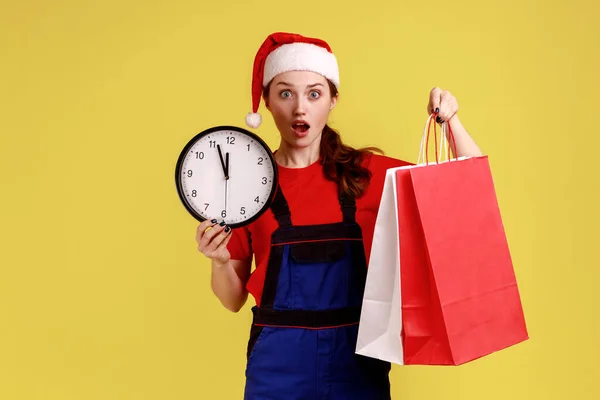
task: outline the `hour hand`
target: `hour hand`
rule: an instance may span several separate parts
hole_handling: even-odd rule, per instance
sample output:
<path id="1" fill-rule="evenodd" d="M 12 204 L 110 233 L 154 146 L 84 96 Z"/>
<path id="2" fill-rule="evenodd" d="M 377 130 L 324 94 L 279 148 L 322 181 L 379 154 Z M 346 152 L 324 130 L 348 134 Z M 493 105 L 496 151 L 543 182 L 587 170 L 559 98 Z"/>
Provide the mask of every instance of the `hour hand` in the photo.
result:
<path id="1" fill-rule="evenodd" d="M 224 159 L 223 158 L 222 152 L 219 144 L 217 147 L 221 164 L 225 178 L 227 179 L 227 167 Z"/>

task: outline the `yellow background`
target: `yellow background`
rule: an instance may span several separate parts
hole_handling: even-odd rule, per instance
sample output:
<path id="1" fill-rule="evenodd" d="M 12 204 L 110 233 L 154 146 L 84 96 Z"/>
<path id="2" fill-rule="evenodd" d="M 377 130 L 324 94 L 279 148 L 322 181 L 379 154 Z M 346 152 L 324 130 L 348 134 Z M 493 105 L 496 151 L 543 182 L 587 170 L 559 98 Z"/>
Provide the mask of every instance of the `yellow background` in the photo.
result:
<path id="1" fill-rule="evenodd" d="M 66 400 L 241 399 L 250 303 L 237 315 L 223 309 L 209 290 L 209 263 L 197 252 L 194 237 L 197 224 L 180 203 L 174 187 L 174 166 L 180 150 L 195 133 L 219 123 L 244 126 L 244 116 L 250 109 L 250 77 L 254 53 L 267 34 L 281 29 L 325 38 L 334 49 L 341 67 L 341 100 L 330 120 L 350 145 L 380 145 L 390 155 L 416 162 L 429 91 L 435 85 L 449 90 L 458 98 L 461 120 L 490 159 L 531 337 L 529 341 L 460 367 L 392 367 L 394 399 L 600 399 L 600 351 L 598 233 L 598 86 L 600 32 L 597 17 L 600 7 L 596 1 L 373 1 L 351 5 L 346 1 L 198 1 L 73 1 L 1 0 L 0 7 L 0 400 Z M 279 138 L 270 117 L 261 104 L 265 124 L 257 131 L 275 148 Z"/>

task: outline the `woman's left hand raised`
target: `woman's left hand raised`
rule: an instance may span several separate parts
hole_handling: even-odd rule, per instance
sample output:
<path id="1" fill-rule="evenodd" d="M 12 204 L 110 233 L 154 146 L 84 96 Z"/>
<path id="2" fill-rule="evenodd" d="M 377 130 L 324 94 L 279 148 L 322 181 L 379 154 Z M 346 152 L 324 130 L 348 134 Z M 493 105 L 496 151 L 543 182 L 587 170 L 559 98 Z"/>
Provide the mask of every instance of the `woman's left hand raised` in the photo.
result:
<path id="1" fill-rule="evenodd" d="M 448 121 L 458 112 L 458 104 L 457 100 L 449 91 L 440 89 L 439 87 L 434 87 L 430 92 L 429 100 L 427 108 L 428 114 L 437 113 L 436 122 L 441 123 Z"/>

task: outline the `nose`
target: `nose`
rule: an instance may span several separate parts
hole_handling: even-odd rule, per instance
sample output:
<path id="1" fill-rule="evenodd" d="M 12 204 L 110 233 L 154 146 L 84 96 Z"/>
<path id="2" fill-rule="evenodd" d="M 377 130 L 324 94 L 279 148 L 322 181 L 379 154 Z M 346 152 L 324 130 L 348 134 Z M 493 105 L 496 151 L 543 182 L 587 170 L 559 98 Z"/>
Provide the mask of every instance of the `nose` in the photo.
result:
<path id="1" fill-rule="evenodd" d="M 294 111 L 294 115 L 305 115 L 306 113 L 306 105 L 305 101 L 306 101 L 302 96 L 298 96 L 298 97 L 295 104 Z"/>

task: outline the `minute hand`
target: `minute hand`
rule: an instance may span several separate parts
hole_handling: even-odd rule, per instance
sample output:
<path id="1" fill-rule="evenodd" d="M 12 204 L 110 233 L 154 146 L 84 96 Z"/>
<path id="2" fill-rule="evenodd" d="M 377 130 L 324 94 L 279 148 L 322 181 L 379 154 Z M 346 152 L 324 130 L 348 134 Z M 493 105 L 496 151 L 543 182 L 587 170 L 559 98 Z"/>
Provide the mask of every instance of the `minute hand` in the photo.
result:
<path id="1" fill-rule="evenodd" d="M 225 168 L 225 179 L 228 180 L 229 178 L 229 153 L 226 153 Z"/>

